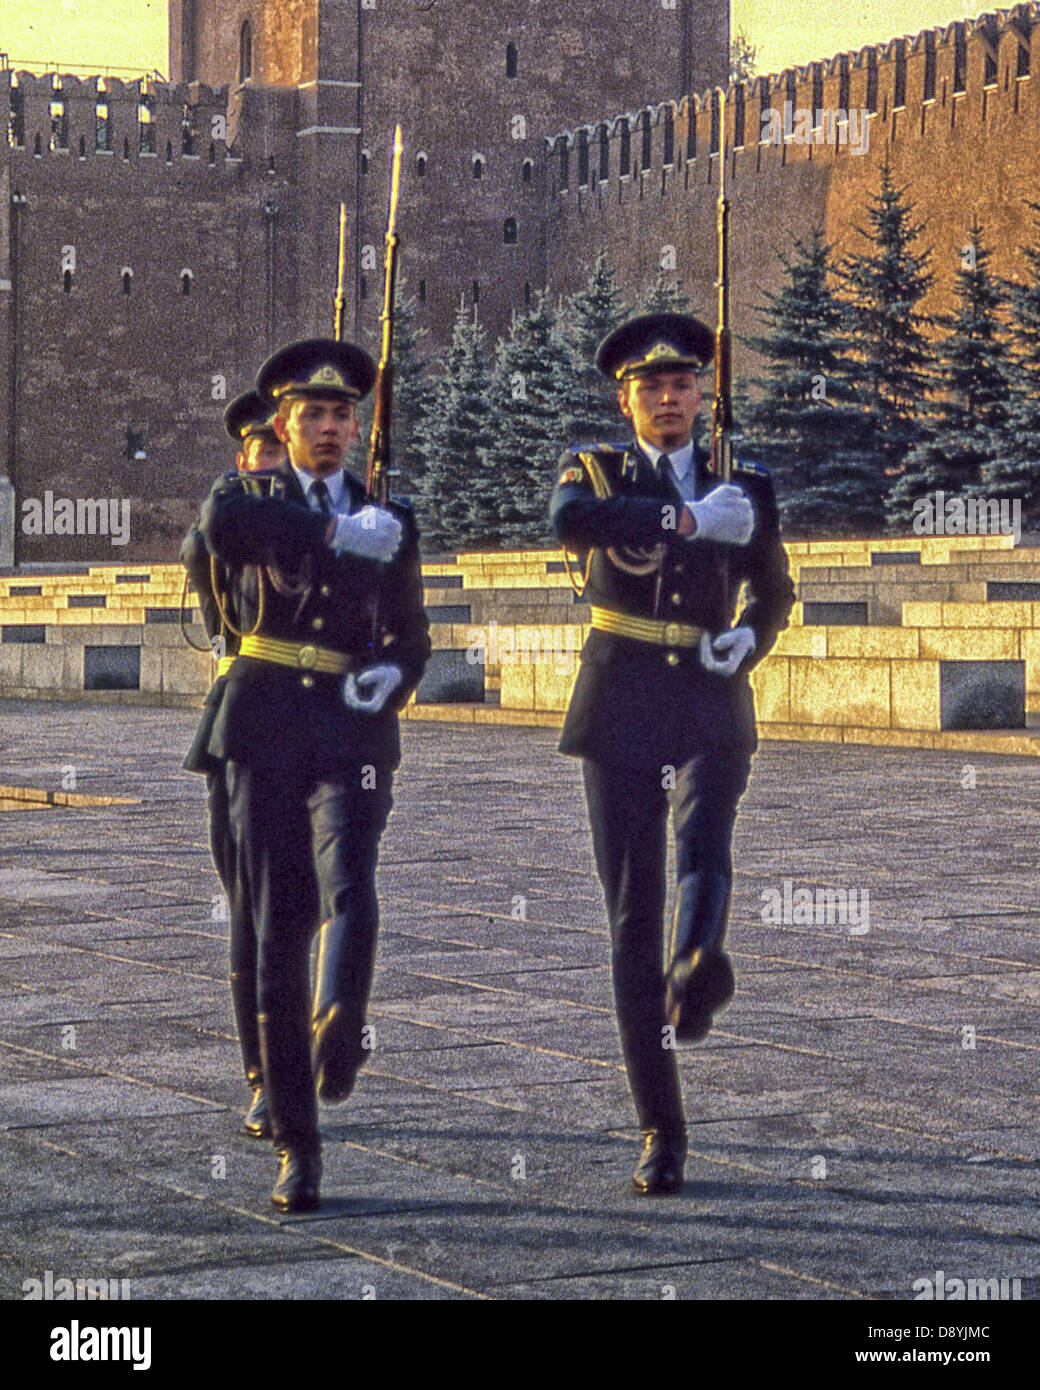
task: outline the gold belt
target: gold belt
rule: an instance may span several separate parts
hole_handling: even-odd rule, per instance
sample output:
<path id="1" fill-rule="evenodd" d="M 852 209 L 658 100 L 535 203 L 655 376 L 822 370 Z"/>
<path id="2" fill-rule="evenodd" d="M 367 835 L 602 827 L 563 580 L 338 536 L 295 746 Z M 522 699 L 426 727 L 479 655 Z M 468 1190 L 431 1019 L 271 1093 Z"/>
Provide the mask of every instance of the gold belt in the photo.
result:
<path id="1" fill-rule="evenodd" d="M 336 675 L 343 675 L 355 665 L 356 658 L 341 652 L 309 644 L 301 644 L 255 635 L 246 635 L 241 638 L 239 654 L 298 669 Z"/>
<path id="2" fill-rule="evenodd" d="M 216 679 L 228 674 L 236 659 L 235 655 L 220 657 L 217 662 L 216 673 Z"/>
<path id="3" fill-rule="evenodd" d="M 641 641 L 668 647 L 694 647 L 698 645 L 705 630 L 696 626 L 674 622 L 637 617 L 594 606 L 591 611 L 593 628 Z"/>

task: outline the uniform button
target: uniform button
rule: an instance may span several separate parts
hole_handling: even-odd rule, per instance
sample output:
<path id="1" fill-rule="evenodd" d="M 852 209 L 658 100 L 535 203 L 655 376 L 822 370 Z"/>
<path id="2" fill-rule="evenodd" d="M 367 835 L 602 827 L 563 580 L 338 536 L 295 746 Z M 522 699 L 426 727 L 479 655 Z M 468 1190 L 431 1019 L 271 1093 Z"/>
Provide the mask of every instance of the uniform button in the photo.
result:
<path id="1" fill-rule="evenodd" d="M 667 663 L 671 666 L 676 666 L 679 662 L 680 659 L 678 653 L 669 651 L 665 658 Z"/>
<path id="2" fill-rule="evenodd" d="M 324 597 L 329 597 L 331 593 L 331 588 L 327 585 L 322 585 L 320 589 L 320 594 Z"/>
<path id="3" fill-rule="evenodd" d="M 301 678 L 301 684 L 305 689 L 309 689 L 313 687 L 315 682 L 313 677 L 309 675 L 306 675 Z"/>
<path id="4" fill-rule="evenodd" d="M 682 597 L 680 593 L 676 592 L 671 595 L 671 599 L 672 603 L 677 605 L 682 602 Z"/>
<path id="5" fill-rule="evenodd" d="M 321 616 L 317 616 L 312 621 L 312 628 L 316 630 L 321 630 L 324 626 L 325 622 L 325 618 Z"/>

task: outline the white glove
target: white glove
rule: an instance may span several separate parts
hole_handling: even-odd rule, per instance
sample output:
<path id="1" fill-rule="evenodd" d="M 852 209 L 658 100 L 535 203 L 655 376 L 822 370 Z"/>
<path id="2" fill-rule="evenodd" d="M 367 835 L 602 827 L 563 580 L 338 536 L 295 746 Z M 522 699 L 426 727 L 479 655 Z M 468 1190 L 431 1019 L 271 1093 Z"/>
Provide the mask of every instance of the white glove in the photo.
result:
<path id="1" fill-rule="evenodd" d="M 754 528 L 754 510 L 746 495 L 737 487 L 731 484 L 722 484 L 712 489 L 702 500 L 686 504 L 696 523 L 696 531 L 690 539 L 704 539 L 745 546 L 750 539 Z"/>
<path id="2" fill-rule="evenodd" d="M 757 639 L 751 627 L 741 626 L 723 632 L 713 639 L 710 633 L 704 631 L 700 643 L 700 656 L 702 664 L 708 671 L 725 676 L 733 675 L 748 656 L 754 651 Z"/>
<path id="3" fill-rule="evenodd" d="M 388 563 L 396 553 L 401 543 L 402 529 L 400 522 L 388 511 L 371 505 L 367 505 L 349 516 L 337 516 L 333 535 L 330 544 L 337 554 L 348 552 L 360 557 Z"/>
<path id="4" fill-rule="evenodd" d="M 381 712 L 387 700 L 403 680 L 403 673 L 396 664 L 382 664 L 370 667 L 358 673 L 351 673 L 346 676 L 343 687 L 343 697 L 347 706 L 355 711 L 376 714 Z"/>

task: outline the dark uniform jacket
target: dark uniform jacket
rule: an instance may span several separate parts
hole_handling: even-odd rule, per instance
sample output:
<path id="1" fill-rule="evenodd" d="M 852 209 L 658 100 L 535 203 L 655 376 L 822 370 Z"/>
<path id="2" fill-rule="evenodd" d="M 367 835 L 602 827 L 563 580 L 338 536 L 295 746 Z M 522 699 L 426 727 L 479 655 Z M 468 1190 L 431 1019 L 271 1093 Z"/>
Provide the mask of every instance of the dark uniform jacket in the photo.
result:
<path id="1" fill-rule="evenodd" d="M 323 647 L 352 657 L 350 669 L 357 671 L 376 664 L 397 664 L 404 678 L 379 715 L 349 710 L 342 697 L 343 677 L 239 655 L 227 677 L 214 686 L 186 767 L 204 772 L 214 758 L 267 767 L 302 763 L 330 777 L 354 773 L 360 766 L 397 767 L 400 754 L 397 714 L 417 685 L 431 649 L 423 604 L 417 529 L 410 509 L 396 501 L 388 504 L 404 528 L 401 547 L 389 565 L 334 552 L 325 542 L 328 518 L 310 509 L 290 464 L 266 472 L 228 475 L 217 480 L 202 508 L 201 537 L 218 562 L 218 582 L 228 582 L 222 602 L 235 627 L 248 634 L 256 628 L 262 593 L 262 619 L 255 635 L 286 642 Z M 343 472 L 352 512 L 365 504 L 364 488 L 349 472 Z"/>
<path id="2" fill-rule="evenodd" d="M 223 655 L 235 656 L 238 646 L 238 638 L 224 627 L 212 586 L 212 558 L 201 532 L 200 526 L 197 522 L 192 525 L 181 547 L 180 558 L 197 597 L 206 634 L 210 641 L 223 634 L 225 644 Z M 184 764 L 190 771 L 215 772 L 218 762 L 207 753 L 214 718 L 222 697 L 226 674 L 215 679 L 204 703 L 203 717 Z M 218 582 L 227 587 L 226 569 L 217 562 Z"/>
<path id="3" fill-rule="evenodd" d="M 582 652 L 581 667 L 563 728 L 560 752 L 644 769 L 680 764 L 708 746 L 752 751 L 758 745 L 748 671 L 766 655 L 787 623 L 794 599 L 772 483 L 767 470 L 755 464 L 735 465 L 731 481 L 745 492 L 755 511 L 755 527 L 749 544 L 743 547 L 676 535 L 682 499 L 670 478 L 664 480 L 634 441 L 628 444 L 581 446 L 564 454 L 550 509 L 555 533 L 570 551 L 593 552 L 585 602 L 616 612 L 706 628 L 716 635 L 730 627 L 744 581 L 748 591 L 737 623 L 754 629 L 756 649 L 733 677 L 709 673 L 702 665 L 697 647 L 669 647 L 593 629 Z M 629 574 L 609 557 L 607 548 L 617 548 L 622 559 L 640 556 L 661 543 L 667 547 L 658 573 Z M 708 472 L 708 455 L 698 448 L 694 460 L 699 498 L 718 482 Z M 597 480 L 578 455 L 593 452 L 602 470 Z"/>

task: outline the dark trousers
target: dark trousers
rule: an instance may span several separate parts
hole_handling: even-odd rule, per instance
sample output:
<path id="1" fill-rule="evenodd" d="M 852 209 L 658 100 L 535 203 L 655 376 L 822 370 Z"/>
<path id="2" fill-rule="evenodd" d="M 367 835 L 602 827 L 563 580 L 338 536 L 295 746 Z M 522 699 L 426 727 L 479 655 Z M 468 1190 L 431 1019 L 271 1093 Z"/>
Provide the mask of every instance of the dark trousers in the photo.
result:
<path id="1" fill-rule="evenodd" d="M 217 771 L 207 773 L 210 848 L 214 864 L 228 903 L 230 921 L 229 970 L 233 1010 L 245 1077 L 251 1085 L 261 1084 L 262 1068 L 256 1018 L 258 1012 L 256 987 L 257 945 L 248 888 L 237 873 L 235 842 L 231 831 L 226 767 L 222 764 Z"/>
<path id="2" fill-rule="evenodd" d="M 682 1103 L 674 1047 L 666 1046 L 664 995 L 663 922 L 666 897 L 666 820 L 671 806 L 679 880 L 697 870 L 714 870 L 732 879 L 731 842 L 738 804 L 749 780 L 750 756 L 729 750 L 707 750 L 674 769 L 674 789 L 668 769 L 645 770 L 583 759 L 585 792 L 597 870 L 603 888 L 611 933 L 613 982 L 620 1037 L 630 1086 L 641 1128 L 667 1127 L 682 1123 Z"/>
<path id="3" fill-rule="evenodd" d="M 317 1114 L 310 1054 L 309 944 L 315 928 L 315 885 L 320 895 L 322 917 L 342 924 L 350 977 L 363 1007 L 367 1000 L 373 973 L 378 916 L 375 880 L 379 841 L 391 808 L 392 773 L 380 770 L 372 787 L 361 771 L 326 781 L 303 766 L 254 767 L 228 762 L 229 818 L 235 843 L 236 873 L 250 901 L 257 942 L 257 1003 L 264 1060 L 264 1078 L 276 1142 L 307 1148 L 317 1144 Z"/>

